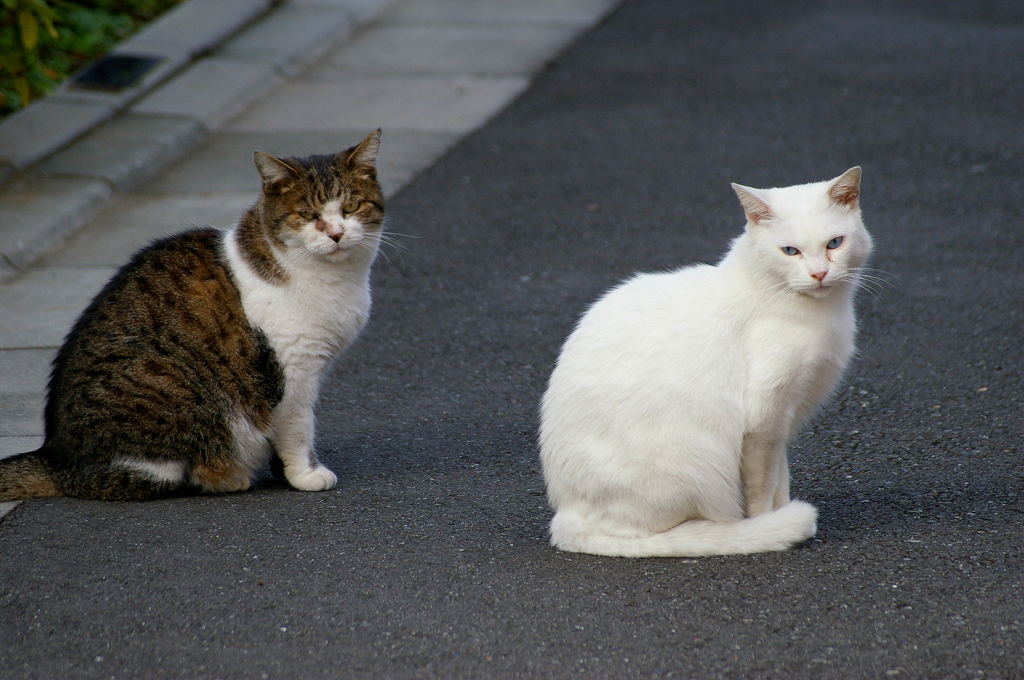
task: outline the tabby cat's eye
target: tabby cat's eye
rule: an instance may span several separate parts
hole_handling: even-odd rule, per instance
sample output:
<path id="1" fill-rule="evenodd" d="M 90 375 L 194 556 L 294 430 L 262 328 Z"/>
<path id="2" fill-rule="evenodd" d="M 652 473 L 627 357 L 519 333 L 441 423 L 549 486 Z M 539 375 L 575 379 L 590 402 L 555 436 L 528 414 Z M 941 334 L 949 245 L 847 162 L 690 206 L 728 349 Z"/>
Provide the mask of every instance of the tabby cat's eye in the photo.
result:
<path id="1" fill-rule="evenodd" d="M 308 221 L 311 221 L 317 218 L 317 213 L 313 211 L 309 210 L 301 210 L 297 212 L 302 218 Z"/>
<path id="2" fill-rule="evenodd" d="M 830 240 L 827 245 L 827 249 L 836 249 L 842 244 L 844 240 L 844 236 L 838 236 Z"/>
<path id="3" fill-rule="evenodd" d="M 787 255 L 792 256 L 799 255 L 800 251 L 794 247 L 790 246 L 786 246 L 781 248 L 782 252 Z"/>
<path id="4" fill-rule="evenodd" d="M 343 205 L 343 212 L 346 214 L 350 214 L 358 211 L 361 206 L 361 202 L 352 198 Z"/>

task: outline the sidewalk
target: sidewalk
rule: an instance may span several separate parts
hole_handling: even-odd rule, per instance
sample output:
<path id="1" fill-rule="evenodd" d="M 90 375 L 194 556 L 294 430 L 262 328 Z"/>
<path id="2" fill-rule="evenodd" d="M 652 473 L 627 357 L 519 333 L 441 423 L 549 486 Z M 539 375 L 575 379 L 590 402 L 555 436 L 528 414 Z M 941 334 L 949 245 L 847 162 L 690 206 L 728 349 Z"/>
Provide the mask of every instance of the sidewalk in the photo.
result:
<path id="1" fill-rule="evenodd" d="M 329 153 L 348 147 L 379 126 L 384 130 L 378 170 L 387 195 L 393 195 L 461 138 L 484 123 L 526 88 L 532 75 L 609 10 L 616 0 L 397 0 L 289 0 L 267 11 L 268 3 L 190 0 L 176 30 L 181 41 L 221 42 L 217 48 L 76 141 L 72 131 L 56 130 L 49 138 L 53 151 L 38 159 L 39 151 L 15 149 L 17 138 L 0 136 L 0 156 L 28 159 L 24 172 L 13 174 L 9 163 L 0 195 L 0 319 L 0 457 L 32 449 L 42 443 L 42 413 L 48 366 L 66 332 L 82 308 L 129 255 L 152 238 L 201 222 L 227 228 L 255 199 L 259 184 L 251 159 L 255 149 L 278 155 Z M 69 128 L 99 115 L 96 102 L 83 96 L 46 103 Z M 121 48 L 145 53 L 171 41 L 165 32 L 153 39 L 134 38 Z M 179 66 L 191 48 L 171 47 Z M 226 7 L 234 8 L 233 18 L 222 17 Z M 196 25 L 206 26 L 206 34 L 196 36 Z M 0 504 L 1 517 L 14 504 Z M 340 34 L 341 43 L 324 52 Z"/>

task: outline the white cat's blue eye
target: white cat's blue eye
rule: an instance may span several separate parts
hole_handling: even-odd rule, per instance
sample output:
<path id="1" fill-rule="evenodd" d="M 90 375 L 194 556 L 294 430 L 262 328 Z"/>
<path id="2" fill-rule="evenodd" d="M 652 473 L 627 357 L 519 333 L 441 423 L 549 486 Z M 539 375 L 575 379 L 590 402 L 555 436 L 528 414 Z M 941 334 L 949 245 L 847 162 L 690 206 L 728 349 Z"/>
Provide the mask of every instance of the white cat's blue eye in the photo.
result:
<path id="1" fill-rule="evenodd" d="M 789 256 L 793 256 L 797 255 L 801 252 L 794 247 L 790 246 L 781 247 L 782 252 Z"/>
<path id="2" fill-rule="evenodd" d="M 839 247 L 844 241 L 844 236 L 837 236 L 828 242 L 827 249 L 835 249 Z"/>

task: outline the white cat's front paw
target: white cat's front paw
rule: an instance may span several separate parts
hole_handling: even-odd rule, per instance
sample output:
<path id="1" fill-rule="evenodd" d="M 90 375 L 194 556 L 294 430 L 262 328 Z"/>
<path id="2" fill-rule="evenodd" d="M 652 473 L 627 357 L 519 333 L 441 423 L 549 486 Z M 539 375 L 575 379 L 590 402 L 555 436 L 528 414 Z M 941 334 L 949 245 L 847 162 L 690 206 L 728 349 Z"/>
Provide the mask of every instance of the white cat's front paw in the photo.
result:
<path id="1" fill-rule="evenodd" d="M 331 489 L 336 483 L 337 479 L 336 475 L 323 465 L 318 465 L 317 467 L 303 472 L 292 472 L 286 469 L 286 476 L 288 481 L 291 486 L 299 490 L 306 491 L 323 491 Z"/>

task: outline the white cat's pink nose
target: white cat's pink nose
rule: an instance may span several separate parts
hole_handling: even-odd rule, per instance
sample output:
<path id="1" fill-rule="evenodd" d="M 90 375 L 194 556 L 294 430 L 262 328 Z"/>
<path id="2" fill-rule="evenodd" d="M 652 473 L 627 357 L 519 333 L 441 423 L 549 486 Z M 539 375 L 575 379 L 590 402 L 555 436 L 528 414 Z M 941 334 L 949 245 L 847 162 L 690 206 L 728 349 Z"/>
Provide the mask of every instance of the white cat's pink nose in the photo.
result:
<path id="1" fill-rule="evenodd" d="M 828 272 L 827 270 L 817 272 L 810 272 L 811 277 L 820 282 L 825 278 Z"/>

